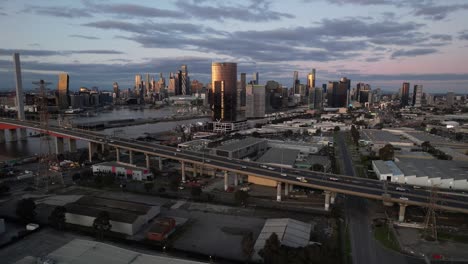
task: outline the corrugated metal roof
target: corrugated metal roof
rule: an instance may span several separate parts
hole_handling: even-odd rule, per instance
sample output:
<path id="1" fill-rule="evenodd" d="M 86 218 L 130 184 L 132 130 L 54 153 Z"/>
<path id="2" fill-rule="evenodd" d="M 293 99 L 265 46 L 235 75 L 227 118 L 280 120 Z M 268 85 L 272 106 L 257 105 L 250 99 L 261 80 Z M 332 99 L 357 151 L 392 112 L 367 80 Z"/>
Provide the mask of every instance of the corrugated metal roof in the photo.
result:
<path id="1" fill-rule="evenodd" d="M 293 166 L 295 163 L 296 159 L 300 152 L 299 150 L 282 148 L 271 148 L 261 156 L 257 161 L 257 162 L 262 163 L 273 163 L 287 165 Z"/>
<path id="2" fill-rule="evenodd" d="M 47 257 L 56 261 L 57 264 L 87 264 L 91 263 L 108 264 L 189 264 L 204 263 L 200 262 L 160 256 L 145 254 L 122 248 L 99 242 L 79 239 L 75 239 L 62 247 L 49 254 Z"/>

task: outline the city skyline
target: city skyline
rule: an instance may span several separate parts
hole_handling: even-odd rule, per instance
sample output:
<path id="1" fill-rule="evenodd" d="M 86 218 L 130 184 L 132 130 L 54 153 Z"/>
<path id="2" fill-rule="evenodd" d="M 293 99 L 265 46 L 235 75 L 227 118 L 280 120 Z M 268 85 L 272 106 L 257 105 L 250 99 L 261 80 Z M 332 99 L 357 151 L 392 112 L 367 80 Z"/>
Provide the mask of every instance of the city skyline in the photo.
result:
<path id="1" fill-rule="evenodd" d="M 234 5 L 222 4 L 215 1 L 169 1 L 155 5 L 149 1 L 142 1 L 137 5 L 122 1 L 62 1 L 55 6 L 44 0 L 31 5 L 24 2 L 3 0 L 0 9 L 0 23 L 15 24 L 15 28 L 3 27 L 0 31 L 6 37 L 0 49 L 0 90 L 12 90 L 14 86 L 14 70 L 11 57 L 14 52 L 21 52 L 24 89 L 32 88 L 31 81 L 43 79 L 56 83 L 59 72 L 68 72 L 70 76 L 70 90 L 76 90 L 81 86 L 96 86 L 109 91 L 115 81 L 124 89 L 132 87 L 134 75 L 149 73 L 156 76 L 161 71 L 167 79 L 170 73 L 185 63 L 190 69 L 190 78 L 210 83 L 211 61 L 230 61 L 238 63 L 238 72 L 259 72 L 262 84 L 269 80 L 278 81 L 287 87 L 291 87 L 293 71 L 298 71 L 301 83 L 305 83 L 311 68 L 317 69 L 316 86 L 348 76 L 355 83 L 362 82 L 396 92 L 404 81 L 424 85 L 424 92 L 445 92 L 468 93 L 468 74 L 462 65 L 468 57 L 465 51 L 468 46 L 468 27 L 464 26 L 463 18 L 468 12 L 468 5 L 462 1 L 453 0 L 441 5 L 429 0 L 417 3 L 410 1 L 386 1 L 298 0 L 288 4 L 277 1 L 242 1 Z M 173 17 L 184 17 L 184 22 Z"/>

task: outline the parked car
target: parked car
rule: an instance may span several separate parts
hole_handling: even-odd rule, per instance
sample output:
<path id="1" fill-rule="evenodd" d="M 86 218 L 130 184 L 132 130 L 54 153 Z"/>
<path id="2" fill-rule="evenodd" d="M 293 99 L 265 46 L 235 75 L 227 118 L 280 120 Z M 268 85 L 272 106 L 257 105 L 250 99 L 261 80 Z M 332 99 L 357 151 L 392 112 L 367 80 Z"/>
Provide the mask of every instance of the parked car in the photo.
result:
<path id="1" fill-rule="evenodd" d="M 403 191 L 403 192 L 407 191 L 405 188 L 401 187 L 396 187 L 396 190 L 399 191 Z"/>
<path id="2" fill-rule="evenodd" d="M 286 173 L 281 173 L 280 175 L 284 177 L 288 176 L 287 175 Z"/>

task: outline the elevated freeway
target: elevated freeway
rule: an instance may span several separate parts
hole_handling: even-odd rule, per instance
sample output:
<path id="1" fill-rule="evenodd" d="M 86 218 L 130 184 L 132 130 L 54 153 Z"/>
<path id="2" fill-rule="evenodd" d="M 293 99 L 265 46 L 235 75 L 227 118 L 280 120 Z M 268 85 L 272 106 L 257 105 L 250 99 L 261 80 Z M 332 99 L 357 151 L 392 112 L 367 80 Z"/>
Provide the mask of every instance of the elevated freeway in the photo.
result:
<path id="1" fill-rule="evenodd" d="M 179 149 L 172 147 L 133 140 L 128 138 L 111 137 L 94 132 L 76 129 L 50 126 L 46 132 L 37 122 L 8 119 L 2 118 L 0 122 L 0 129 L 28 128 L 43 133 L 48 133 L 55 137 L 87 141 L 89 145 L 90 158 L 99 145 L 103 146 L 114 147 L 118 154 L 121 149 L 130 152 L 130 162 L 132 162 L 132 152 L 145 153 L 147 165 L 149 167 L 149 158 L 153 156 L 165 158 L 181 162 L 183 180 L 185 180 L 185 165 L 189 164 L 202 167 L 207 167 L 223 171 L 225 176 L 225 183 L 229 172 L 239 175 L 249 175 L 277 182 L 277 199 L 281 200 L 283 185 L 286 195 L 293 185 L 323 190 L 325 194 L 325 210 L 333 202 L 336 194 L 343 194 L 378 200 L 382 200 L 386 204 L 396 203 L 400 205 L 400 221 L 404 215 L 404 208 L 409 205 L 427 207 L 430 197 L 430 191 L 423 189 L 414 189 L 410 186 L 403 186 L 391 183 L 385 183 L 381 181 L 347 176 L 296 169 L 282 169 L 271 166 L 266 167 L 259 163 L 205 154 L 198 152 Z M 438 209 L 464 213 L 468 213 L 468 197 L 450 194 L 444 194 L 434 206 Z"/>

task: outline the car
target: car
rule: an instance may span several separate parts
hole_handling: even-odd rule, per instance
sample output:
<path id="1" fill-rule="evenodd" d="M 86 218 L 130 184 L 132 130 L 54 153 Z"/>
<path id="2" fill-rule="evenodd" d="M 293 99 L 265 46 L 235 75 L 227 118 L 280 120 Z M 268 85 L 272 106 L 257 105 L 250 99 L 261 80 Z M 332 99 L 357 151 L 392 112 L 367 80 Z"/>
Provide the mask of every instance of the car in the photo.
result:
<path id="1" fill-rule="evenodd" d="M 396 187 L 397 192 L 398 191 L 402 191 L 404 192 L 407 190 L 405 188 L 401 187 Z"/>
<path id="2" fill-rule="evenodd" d="M 286 173 L 281 173 L 280 175 L 284 177 L 288 176 L 287 175 Z"/>
<path id="3" fill-rule="evenodd" d="M 335 177 L 329 177 L 329 180 L 334 181 L 339 181 L 339 179 Z"/>
<path id="4" fill-rule="evenodd" d="M 413 186 L 413 189 L 421 189 L 421 187 L 419 186 Z"/>
<path id="5" fill-rule="evenodd" d="M 406 197 L 401 197 L 398 199 L 407 201 L 410 200 Z"/>
<path id="6" fill-rule="evenodd" d="M 276 169 L 272 167 L 268 167 L 268 170 L 274 170 Z"/>
<path id="7" fill-rule="evenodd" d="M 304 183 L 305 183 L 309 182 L 303 177 L 300 177 L 300 181 Z"/>
<path id="8" fill-rule="evenodd" d="M 179 186 L 178 189 L 180 190 L 184 190 L 186 188 L 183 186 Z"/>
<path id="9" fill-rule="evenodd" d="M 176 149 L 177 152 L 181 152 L 181 149 Z"/>
<path id="10" fill-rule="evenodd" d="M 241 169 L 246 169 L 248 167 L 244 166 L 241 166 Z"/>
<path id="11" fill-rule="evenodd" d="M 210 159 L 206 159 L 205 162 L 211 162 L 211 160 Z"/>
<path id="12" fill-rule="evenodd" d="M 260 165 L 261 168 L 267 168 L 267 166 L 265 165 Z"/>
<path id="13" fill-rule="evenodd" d="M 232 161 L 232 158 L 228 158 L 229 161 Z"/>
<path id="14" fill-rule="evenodd" d="M 172 154 L 175 156 L 178 154 L 175 152 Z"/>

